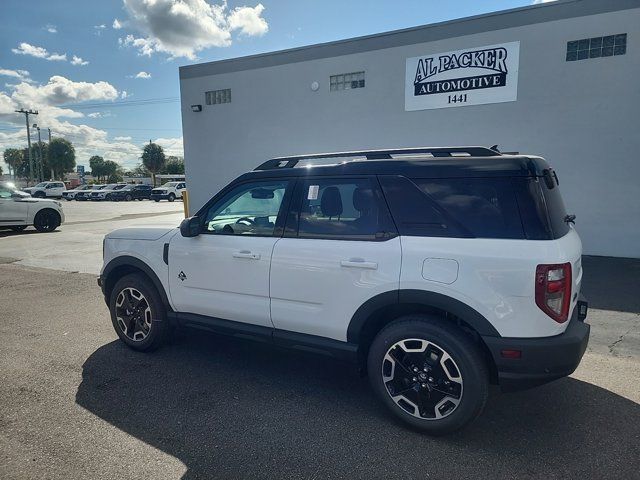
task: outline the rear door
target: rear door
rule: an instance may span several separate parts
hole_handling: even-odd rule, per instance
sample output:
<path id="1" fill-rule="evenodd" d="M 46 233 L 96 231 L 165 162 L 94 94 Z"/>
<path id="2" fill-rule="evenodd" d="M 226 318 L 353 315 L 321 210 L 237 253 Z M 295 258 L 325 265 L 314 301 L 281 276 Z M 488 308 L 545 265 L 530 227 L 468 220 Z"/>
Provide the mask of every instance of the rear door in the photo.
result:
<path id="1" fill-rule="evenodd" d="M 263 326 L 272 327 L 269 309 L 269 274 L 272 250 L 282 233 L 292 182 L 285 180 L 261 180 L 245 182 L 237 185 L 202 210 L 201 234 L 187 238 L 177 234 L 172 238 L 169 249 L 169 282 L 171 299 L 177 311 L 201 315 Z"/>
<path id="2" fill-rule="evenodd" d="M 271 315 L 274 326 L 279 329 L 326 337 L 346 341 L 348 324 L 356 310 L 369 299 L 380 293 L 397 290 L 399 284 L 401 257 L 400 240 L 395 231 L 375 177 L 342 178 L 310 177 L 298 182 L 284 237 L 277 242 L 274 249 L 271 268 Z"/>

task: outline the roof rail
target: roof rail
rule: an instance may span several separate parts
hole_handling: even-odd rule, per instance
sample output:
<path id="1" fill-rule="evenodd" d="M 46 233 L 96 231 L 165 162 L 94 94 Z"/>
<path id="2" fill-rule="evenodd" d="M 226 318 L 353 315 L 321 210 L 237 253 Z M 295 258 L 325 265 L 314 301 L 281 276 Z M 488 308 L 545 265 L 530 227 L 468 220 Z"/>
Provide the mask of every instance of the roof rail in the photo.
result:
<path id="1" fill-rule="evenodd" d="M 267 170 L 283 168 L 293 168 L 301 161 L 305 160 L 350 157 L 363 157 L 369 160 L 392 160 L 394 155 L 430 154 L 434 157 L 454 157 L 458 154 L 462 154 L 473 157 L 499 156 L 501 153 L 494 149 L 478 146 L 468 146 L 466 147 L 426 147 L 394 149 L 355 151 L 313 154 L 274 158 L 265 162 L 258 166 L 255 170 Z"/>

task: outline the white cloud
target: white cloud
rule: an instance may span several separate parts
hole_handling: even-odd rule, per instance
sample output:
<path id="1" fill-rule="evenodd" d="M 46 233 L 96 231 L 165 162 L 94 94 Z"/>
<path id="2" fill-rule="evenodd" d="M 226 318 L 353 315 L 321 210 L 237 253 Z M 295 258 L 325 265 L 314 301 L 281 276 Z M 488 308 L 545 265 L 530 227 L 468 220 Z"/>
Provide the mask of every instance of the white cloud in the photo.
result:
<path id="1" fill-rule="evenodd" d="M 46 30 L 50 33 L 57 33 L 57 28 L 56 26 L 51 24 L 47 24 L 46 26 Z"/>
<path id="2" fill-rule="evenodd" d="M 151 78 L 151 74 L 150 73 L 143 71 L 138 72 L 133 78 L 140 79 L 149 79 Z"/>
<path id="3" fill-rule="evenodd" d="M 90 64 L 89 63 L 89 62 L 82 59 L 82 58 L 75 55 L 73 55 L 71 62 L 72 65 L 78 65 L 82 66 Z"/>
<path id="4" fill-rule="evenodd" d="M 44 59 L 52 61 L 66 61 L 67 59 L 66 54 L 50 53 L 43 47 L 35 46 L 25 42 L 21 42 L 18 48 L 13 48 L 12 51 L 15 54 L 22 55 L 26 55 Z"/>
<path id="5" fill-rule="evenodd" d="M 15 78 L 29 83 L 34 82 L 30 77 L 30 73 L 25 70 L 12 70 L 8 69 L 0 68 L 0 76 L 6 76 Z"/>
<path id="6" fill-rule="evenodd" d="M 131 96 L 127 91 L 124 90 L 120 92 L 120 97 L 121 99 L 125 99 Z"/>
<path id="7" fill-rule="evenodd" d="M 133 138 L 129 136 L 116 136 L 115 138 L 114 136 L 114 141 L 129 141 Z"/>
<path id="8" fill-rule="evenodd" d="M 77 103 L 87 101 L 106 101 L 118 99 L 118 93 L 115 87 L 105 81 L 101 81 L 93 83 L 87 82 L 75 82 L 64 77 L 60 76 L 52 76 L 46 85 L 30 85 L 26 83 L 22 83 L 16 86 L 12 96 L 13 99 L 29 108 L 36 107 L 61 105 L 67 103 Z"/>
<path id="9" fill-rule="evenodd" d="M 114 19 L 112 26 L 113 29 L 118 30 L 124 27 L 121 21 L 116 18 L 117 19 Z"/>
<path id="10" fill-rule="evenodd" d="M 233 10 L 228 17 L 229 26 L 231 30 L 240 30 L 241 33 L 250 36 L 261 36 L 268 32 L 268 25 L 265 19 L 261 17 L 262 14 L 265 8 L 262 4 L 259 4 L 254 7 L 238 7 Z"/>
<path id="11" fill-rule="evenodd" d="M 533 0 L 532 4 L 538 4 L 549 3 L 554 1 L 556 0 Z"/>
<path id="12" fill-rule="evenodd" d="M 247 36 L 264 35 L 268 30 L 268 24 L 262 16 L 265 7 L 261 3 L 253 7 L 240 6 L 228 11 L 226 1 L 221 4 L 210 4 L 205 0 L 124 0 L 125 8 L 129 16 L 130 24 L 141 36 L 129 34 L 119 40 L 120 46 L 131 46 L 137 49 L 141 55 L 149 56 L 157 52 L 167 53 L 173 58 L 178 57 L 195 58 L 197 52 L 210 47 L 226 47 L 232 44 L 231 32 L 236 30 Z"/>

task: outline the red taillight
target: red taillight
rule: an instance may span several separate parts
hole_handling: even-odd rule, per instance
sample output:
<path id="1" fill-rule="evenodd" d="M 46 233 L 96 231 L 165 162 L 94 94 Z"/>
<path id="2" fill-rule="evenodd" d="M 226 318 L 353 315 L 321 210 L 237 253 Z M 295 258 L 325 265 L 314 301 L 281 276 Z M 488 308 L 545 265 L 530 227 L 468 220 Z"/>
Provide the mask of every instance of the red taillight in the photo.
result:
<path id="1" fill-rule="evenodd" d="M 568 318 L 571 293 L 571 263 L 564 264 L 542 265 L 538 265 L 536 269 L 535 288 L 535 300 L 538 307 L 553 319 L 559 323 L 565 322 Z"/>

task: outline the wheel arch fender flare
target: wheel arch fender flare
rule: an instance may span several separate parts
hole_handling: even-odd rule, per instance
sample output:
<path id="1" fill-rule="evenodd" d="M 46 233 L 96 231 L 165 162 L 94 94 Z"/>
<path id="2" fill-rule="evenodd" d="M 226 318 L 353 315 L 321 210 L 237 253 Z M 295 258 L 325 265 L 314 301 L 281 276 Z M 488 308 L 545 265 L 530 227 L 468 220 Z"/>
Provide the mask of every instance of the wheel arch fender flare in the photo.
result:
<path id="1" fill-rule="evenodd" d="M 165 306 L 168 310 L 172 310 L 164 286 L 154 270 L 143 261 L 138 258 L 128 255 L 123 255 L 112 259 L 104 268 L 101 275 L 102 286 L 105 299 L 108 305 L 111 290 L 121 275 L 113 276 L 122 271 L 123 276 L 135 270 L 138 270 L 145 274 L 152 282 L 156 288 Z"/>
<path id="2" fill-rule="evenodd" d="M 375 317 L 375 313 L 387 308 L 399 307 L 404 304 L 428 307 L 444 311 L 454 315 L 468 324 L 481 336 L 501 337 L 499 333 L 491 323 L 481 314 L 473 308 L 461 301 L 446 295 L 429 291 L 413 289 L 402 289 L 397 291 L 384 292 L 373 297 L 360 306 L 350 320 L 347 331 L 347 341 L 359 344 L 361 339 L 361 334 L 364 330 L 367 323 L 371 318 Z"/>

